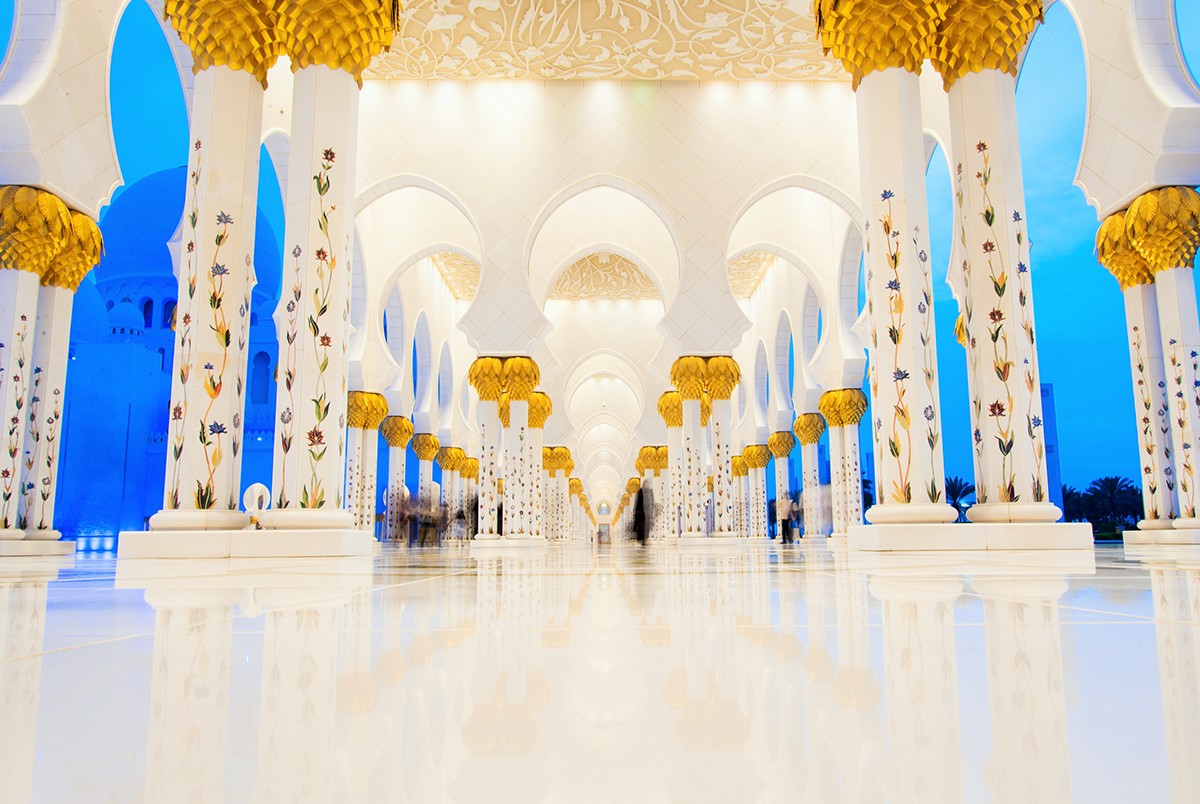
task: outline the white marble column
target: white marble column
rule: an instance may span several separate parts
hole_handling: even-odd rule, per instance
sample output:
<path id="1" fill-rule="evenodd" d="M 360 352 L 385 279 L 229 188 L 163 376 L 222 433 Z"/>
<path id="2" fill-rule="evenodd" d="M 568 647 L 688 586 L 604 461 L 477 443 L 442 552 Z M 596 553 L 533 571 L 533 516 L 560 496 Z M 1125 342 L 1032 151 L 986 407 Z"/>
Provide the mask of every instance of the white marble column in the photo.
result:
<path id="1" fill-rule="evenodd" d="M 502 359 L 495 357 L 486 356 L 475 359 L 469 371 L 468 378 L 479 396 L 477 411 L 480 445 L 478 489 L 478 531 L 475 538 L 482 540 L 499 538 L 499 524 L 497 520 L 497 511 L 500 500 L 498 486 L 500 475 L 500 439 L 502 431 L 498 405 L 503 388 L 502 373 Z"/>
<path id="2" fill-rule="evenodd" d="M 56 579 L 60 559 L 5 557 L 3 561 L 3 581 L 0 585 L 0 770 L 5 800 L 31 802 L 35 770 L 38 766 L 37 732 L 45 631 L 48 582 Z"/>
<path id="3" fill-rule="evenodd" d="M 748 535 L 753 538 L 765 539 L 767 535 L 766 469 L 770 460 L 770 451 L 766 445 L 749 445 L 743 449 L 743 457 L 747 465 L 749 486 L 748 490 L 749 524 Z"/>
<path id="4" fill-rule="evenodd" d="M 407 547 L 409 536 L 409 523 L 404 517 L 404 503 L 406 497 L 411 498 L 406 486 L 408 445 L 413 435 L 413 426 L 410 420 L 402 416 L 388 416 L 380 426 L 389 448 L 388 458 L 389 468 L 386 515 L 386 530 L 387 538 Z"/>
<path id="5" fill-rule="evenodd" d="M 842 448 L 841 462 L 843 489 L 844 520 L 847 528 L 863 524 L 863 496 L 858 421 L 857 420 L 840 427 Z"/>
<path id="6" fill-rule="evenodd" d="M 250 293 L 255 283 L 253 261 L 260 142 L 265 75 L 262 79 L 247 71 L 212 65 L 196 74 L 191 115 L 191 143 L 182 228 L 183 252 L 180 258 L 163 510 L 149 520 L 152 530 L 233 529 L 245 527 L 249 518 L 239 510 L 240 454 L 247 354 L 245 335 L 250 318 Z M 340 460 L 336 484 L 341 487 Z"/>
<path id="7" fill-rule="evenodd" d="M 701 399 L 705 392 L 706 374 L 706 364 L 704 358 L 696 356 L 686 356 L 676 359 L 671 370 L 671 378 L 680 396 L 682 402 L 681 509 L 682 524 L 681 535 L 689 538 L 705 537 L 704 515 L 705 475 L 702 462 L 703 438 L 701 427 Z"/>
<path id="8" fill-rule="evenodd" d="M 1196 250 L 1200 242 L 1200 195 L 1190 188 L 1170 187 L 1146 192 L 1132 203 L 1126 213 L 1126 231 L 1130 241 L 1144 259 L 1153 273 L 1171 416 L 1171 436 L 1179 515 L 1172 524 L 1177 528 L 1199 528 L 1200 524 L 1197 462 L 1200 458 L 1200 447 L 1195 440 L 1200 434 L 1200 325 L 1198 321 L 1193 268 Z"/>
<path id="9" fill-rule="evenodd" d="M 768 446 L 774 459 L 774 466 L 776 493 L 776 506 L 777 538 L 782 541 L 786 518 L 783 513 L 783 501 L 790 501 L 791 492 L 790 485 L 789 456 L 796 442 L 795 437 L 792 432 L 784 430 L 773 433 L 768 439 Z"/>
<path id="10" fill-rule="evenodd" d="M 676 538 L 680 535 L 681 508 L 684 466 L 683 431 L 683 416 L 682 399 L 677 391 L 667 391 L 660 396 L 658 402 L 658 410 L 666 425 L 668 457 L 668 474 L 667 525 L 669 538 Z"/>
<path id="11" fill-rule="evenodd" d="M 427 433 L 413 435 L 412 442 L 412 448 L 419 462 L 418 475 L 417 506 L 418 516 L 429 516 L 430 512 L 436 510 L 440 501 L 434 491 L 432 473 L 433 463 L 441 446 L 435 435 Z"/>
<path id="12" fill-rule="evenodd" d="M 351 391 L 348 396 L 348 416 L 345 485 L 345 498 L 353 517 L 353 525 L 356 529 L 374 532 L 376 501 L 376 475 L 378 464 L 378 430 L 388 411 L 387 399 L 381 394 L 363 391 Z"/>
<path id="13" fill-rule="evenodd" d="M 529 518 L 527 528 L 531 537 L 537 539 L 545 539 L 547 527 L 545 519 L 547 480 L 543 457 L 544 429 L 545 424 L 552 412 L 552 403 L 547 394 L 536 390 L 530 395 L 529 406 L 528 452 L 529 458 Z"/>
<path id="14" fill-rule="evenodd" d="M 29 387 L 28 420 L 25 439 L 22 480 L 23 496 L 19 510 L 19 519 L 25 530 L 26 538 L 56 540 L 62 535 L 53 527 L 59 454 L 61 449 L 66 377 L 69 360 L 70 332 L 74 295 L 85 276 L 99 261 L 101 253 L 101 235 L 99 229 L 91 219 L 79 212 L 71 212 L 71 231 L 67 245 L 51 260 L 38 293 L 36 332 L 33 343 L 32 380 Z"/>
<path id="15" fill-rule="evenodd" d="M 1041 392 L 1035 332 L 1029 249 L 1015 99 L 1015 77 L 995 68 L 948 77 L 952 151 L 959 157 L 953 173 L 958 206 L 959 238 L 963 253 L 964 321 L 969 370 L 972 376 L 976 409 L 975 424 L 982 436 L 975 446 L 979 474 L 975 480 L 977 502 L 967 511 L 968 520 L 979 522 L 1054 522 L 1062 513 L 1048 498 L 1045 442 L 1042 430 Z"/>
<path id="16" fill-rule="evenodd" d="M 831 535 L 840 537 L 847 535 L 845 474 L 842 470 L 844 452 L 843 435 L 843 428 L 839 426 L 830 426 L 828 430 L 831 509 Z"/>
<path id="17" fill-rule="evenodd" d="M 706 385 L 711 400 L 710 431 L 712 449 L 713 507 L 713 536 L 719 537 L 736 535 L 733 519 L 731 459 L 732 420 L 731 395 L 741 379 L 740 367 L 731 356 L 713 356 L 706 359 Z"/>
<path id="18" fill-rule="evenodd" d="M 818 444 L 821 436 L 826 431 L 826 422 L 819 413 L 805 413 L 798 416 L 793 426 L 793 431 L 801 445 L 801 498 L 803 511 L 804 537 L 825 535 L 820 498 L 820 481 Z"/>

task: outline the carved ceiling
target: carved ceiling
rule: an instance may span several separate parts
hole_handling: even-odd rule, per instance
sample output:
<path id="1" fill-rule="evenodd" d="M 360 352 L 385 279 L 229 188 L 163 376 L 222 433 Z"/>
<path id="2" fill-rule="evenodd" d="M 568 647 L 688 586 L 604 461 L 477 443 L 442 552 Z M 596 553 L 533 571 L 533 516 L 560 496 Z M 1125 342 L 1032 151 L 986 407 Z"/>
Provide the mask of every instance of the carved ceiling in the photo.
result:
<path id="1" fill-rule="evenodd" d="M 734 296 L 738 298 L 747 299 L 751 297 L 761 282 L 767 271 L 775 261 L 775 255 L 765 251 L 751 251 L 730 262 L 728 267 L 729 281 Z"/>
<path id="2" fill-rule="evenodd" d="M 364 77 L 377 79 L 490 78 L 553 80 L 557 79 L 742 80 L 849 80 L 838 63 L 822 55 L 811 11 L 811 0 L 471 0 L 465 3 L 448 0 L 414 0 L 406 5 L 390 51 L 377 56 Z"/>
<path id="3" fill-rule="evenodd" d="M 622 256 L 607 252 L 598 252 L 577 260 L 557 277 L 547 297 L 553 300 L 590 300 L 659 299 L 659 293 L 652 280 L 639 266 Z"/>
<path id="4" fill-rule="evenodd" d="M 443 251 L 432 255 L 432 262 L 439 271 L 447 285 L 456 299 L 469 301 L 474 298 L 479 283 L 480 273 L 480 265 L 474 261 L 455 252 Z"/>

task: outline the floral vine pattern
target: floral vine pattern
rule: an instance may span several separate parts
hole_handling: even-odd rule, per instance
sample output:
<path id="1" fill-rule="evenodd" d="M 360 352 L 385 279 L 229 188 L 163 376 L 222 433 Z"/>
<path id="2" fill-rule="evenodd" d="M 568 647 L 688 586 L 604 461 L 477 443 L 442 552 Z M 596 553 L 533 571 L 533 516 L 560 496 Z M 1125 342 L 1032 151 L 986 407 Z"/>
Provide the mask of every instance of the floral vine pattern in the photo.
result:
<path id="1" fill-rule="evenodd" d="M 964 342 L 966 348 L 972 399 L 970 405 L 973 459 L 976 477 L 983 477 L 984 449 L 982 430 L 982 396 L 978 388 L 981 375 L 981 358 L 975 333 L 973 296 L 975 285 L 970 258 L 963 258 L 962 267 L 965 290 L 962 307 Z M 965 192 L 963 188 L 964 165 L 960 161 L 956 167 L 956 182 L 955 195 L 959 221 L 959 241 L 964 255 L 970 254 L 967 231 L 965 205 Z M 988 489 L 986 484 L 978 484 L 976 490 L 976 503 L 988 503 Z"/>
<path id="2" fill-rule="evenodd" d="M 213 409 L 224 388 L 224 377 L 227 370 L 232 336 L 225 307 L 225 282 L 230 273 L 227 267 L 220 262 L 221 250 L 229 235 L 229 228 L 234 222 L 232 217 L 221 210 L 215 219 L 219 229 L 214 238 L 215 247 L 212 263 L 208 271 L 208 305 L 211 312 L 211 322 L 209 326 L 221 355 L 219 369 L 213 362 L 205 362 L 202 369 L 205 373 L 203 388 L 209 400 L 200 421 L 199 440 L 204 455 L 207 474 L 204 480 L 196 479 L 195 502 L 197 509 L 210 509 L 216 506 L 215 474 L 224 457 L 222 437 L 228 433 L 228 425 L 213 417 Z"/>
<path id="3" fill-rule="evenodd" d="M 887 280 L 887 335 L 893 346 L 892 379 L 897 399 L 893 406 L 888 444 L 890 454 L 896 465 L 897 477 L 893 482 L 891 497 L 895 502 L 908 503 L 912 502 L 911 473 L 912 452 L 911 413 L 906 397 L 911 373 L 899 364 L 900 347 L 905 337 L 904 313 L 906 304 L 900 277 L 901 258 L 900 232 L 895 229 L 892 202 L 894 191 L 884 189 L 880 198 L 888 205 L 879 222 L 882 227 L 888 268 L 891 277 Z"/>
<path id="4" fill-rule="evenodd" d="M 39 461 L 42 465 L 36 481 L 30 479 L 25 486 L 25 515 L 19 527 L 27 527 L 36 520 L 36 528 L 40 530 L 49 528 L 52 524 L 48 517 L 51 512 L 48 503 L 54 492 L 55 467 L 57 459 L 56 443 L 61 423 L 62 388 L 55 387 L 51 392 L 51 411 L 42 419 L 38 389 L 41 371 L 40 367 L 35 367 L 35 385 L 30 408 L 30 434 L 35 444 L 26 465 L 30 477 L 34 477 L 34 468 Z M 40 429 L 44 422 L 45 430 Z M 40 451 L 44 444 L 44 452 Z"/>
<path id="5" fill-rule="evenodd" d="M 279 415 L 279 429 L 280 447 L 283 459 L 280 463 L 280 489 L 277 502 L 277 508 L 287 508 L 291 504 L 286 492 L 288 463 L 287 458 L 292 446 L 294 435 L 295 388 L 298 347 L 300 304 L 302 296 L 302 266 L 300 260 L 303 252 L 298 245 L 292 249 L 293 265 L 293 280 L 290 298 L 286 306 L 288 321 L 285 337 L 286 345 L 283 380 L 287 403 Z"/>
<path id="6" fill-rule="evenodd" d="M 299 503 L 301 508 L 321 508 L 327 502 L 319 471 L 328 449 L 324 424 L 331 407 L 326 375 L 330 359 L 329 350 L 334 346 L 332 336 L 323 330 L 323 320 L 328 313 L 334 274 L 337 269 L 337 257 L 331 240 L 329 214 L 337 210 L 335 205 L 326 206 L 326 197 L 332 185 L 331 175 L 336 156 L 332 149 L 326 148 L 323 152 L 318 173 L 313 177 L 321 208 L 317 220 L 318 228 L 326 244 L 317 248 L 313 254 L 316 264 L 316 287 L 313 292 L 307 322 L 317 369 L 312 400 L 316 424 L 306 433 L 310 478 L 302 485 Z"/>
<path id="7" fill-rule="evenodd" d="M 917 255 L 922 278 L 921 299 L 917 304 L 920 326 L 920 341 L 922 345 L 922 372 L 931 402 L 923 409 L 922 414 L 926 424 L 926 440 L 930 450 L 930 484 L 926 492 L 930 502 L 936 503 L 941 500 L 940 478 L 936 462 L 937 449 L 940 441 L 940 430 L 936 407 L 939 398 L 936 381 L 937 356 L 935 339 L 933 331 L 933 313 L 932 284 L 928 252 L 921 248 L 915 236 L 913 240 L 914 251 Z"/>
<path id="8" fill-rule="evenodd" d="M 243 296 L 238 308 L 239 323 L 237 368 L 235 382 L 235 391 L 236 397 L 235 412 L 232 417 L 231 452 L 235 462 L 239 456 L 243 439 L 242 418 L 241 412 L 244 408 L 244 391 L 245 393 L 250 318 L 253 284 L 249 279 L 252 271 L 252 259 L 248 253 L 244 257 L 247 280 L 243 284 Z M 238 508 L 236 496 L 238 491 L 236 482 L 229 490 L 228 506 L 232 511 Z"/>
<path id="9" fill-rule="evenodd" d="M 185 445 L 185 421 L 189 404 L 190 388 L 189 382 L 194 360 L 191 308 L 198 285 L 198 272 L 196 248 L 198 217 L 198 187 L 202 170 L 203 145 L 199 139 L 193 144 L 193 152 L 196 162 L 190 174 L 192 205 L 187 219 L 190 236 L 185 248 L 185 269 L 187 302 L 180 305 L 185 311 L 177 326 L 177 336 L 176 353 L 180 356 L 178 379 L 180 385 L 177 398 L 171 412 L 171 453 L 172 457 L 171 480 L 164 496 L 164 508 L 177 510 L 180 506 L 180 492 L 182 461 Z"/>
<path id="10" fill-rule="evenodd" d="M 6 424 L 5 464 L 0 467 L 0 525 L 7 530 L 17 525 L 17 513 L 15 509 L 21 465 L 20 444 L 24 424 L 22 413 L 26 400 L 28 382 L 24 370 L 26 362 L 26 344 L 28 337 L 28 316 L 21 313 L 15 333 L 15 343 L 12 347 L 15 351 L 14 363 L 15 369 L 8 380 L 14 406 L 14 414 Z"/>
<path id="11" fill-rule="evenodd" d="M 1146 363 L 1141 329 L 1134 325 L 1131 329 L 1131 350 L 1134 356 L 1135 386 L 1137 401 L 1141 408 L 1140 422 L 1141 440 L 1141 448 L 1144 455 L 1143 472 L 1144 476 L 1145 508 L 1148 519 L 1159 519 L 1162 513 L 1159 509 L 1159 488 L 1158 483 L 1160 476 L 1158 460 L 1158 428 L 1154 419 L 1155 409 L 1153 394 L 1148 384 Z"/>
<path id="12" fill-rule="evenodd" d="M 1035 405 L 1040 400 L 1041 390 L 1037 378 L 1037 355 L 1033 319 L 1030 300 L 1031 294 L 1029 271 L 1025 251 L 1028 247 L 1022 224 L 1024 218 L 1019 210 L 1013 210 L 1012 221 L 1016 228 L 1017 256 L 1017 287 L 1021 329 L 1025 337 L 1028 348 L 1028 356 L 1023 359 L 1023 377 L 1028 396 L 1025 410 L 1026 432 L 1032 445 L 1035 464 L 1030 478 L 1032 494 L 1035 502 L 1046 502 L 1046 476 L 1045 447 L 1042 435 L 1043 422 Z"/>
<path id="13" fill-rule="evenodd" d="M 1195 487 L 1195 470 L 1192 460 L 1192 444 L 1186 440 L 1190 431 L 1189 400 L 1189 393 L 1184 390 L 1185 364 L 1179 354 L 1179 344 L 1174 338 L 1169 341 L 1170 351 L 1169 361 L 1172 371 L 1172 380 L 1175 386 L 1174 390 L 1176 421 L 1180 433 L 1184 433 L 1181 451 L 1182 463 L 1176 479 L 1177 484 L 1182 496 L 1180 500 L 1182 515 L 1187 518 L 1194 518 L 1196 514 Z M 1194 366 L 1197 354 L 1194 350 L 1191 354 Z"/>

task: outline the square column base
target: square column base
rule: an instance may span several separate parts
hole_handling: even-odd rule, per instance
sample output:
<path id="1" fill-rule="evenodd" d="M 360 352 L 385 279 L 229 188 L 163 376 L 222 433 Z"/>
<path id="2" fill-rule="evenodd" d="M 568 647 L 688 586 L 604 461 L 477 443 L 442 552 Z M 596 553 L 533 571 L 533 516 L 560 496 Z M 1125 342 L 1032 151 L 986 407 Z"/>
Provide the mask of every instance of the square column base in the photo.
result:
<path id="1" fill-rule="evenodd" d="M 319 530 L 278 530 L 174 531 L 129 531 L 120 533 L 118 539 L 118 558 L 229 558 L 370 556 L 375 552 L 376 541 L 369 531 L 341 529 Z"/>
<path id="2" fill-rule="evenodd" d="M 1126 531 L 1123 535 L 1124 544 L 1129 545 L 1193 545 L 1200 544 L 1200 529 L 1154 529 L 1146 530 Z"/>
<path id="3" fill-rule="evenodd" d="M 853 526 L 848 529 L 847 546 L 852 550 L 875 551 L 1049 550 L 1079 549 L 1092 550 L 1094 543 L 1091 525 L 1087 523 L 946 523 L 942 524 L 886 524 Z"/>
<path id="4" fill-rule="evenodd" d="M 72 540 L 56 541 L 36 539 L 21 539 L 19 540 L 0 540 L 0 557 L 7 556 L 56 556 L 73 555 L 76 551 L 76 542 Z"/>

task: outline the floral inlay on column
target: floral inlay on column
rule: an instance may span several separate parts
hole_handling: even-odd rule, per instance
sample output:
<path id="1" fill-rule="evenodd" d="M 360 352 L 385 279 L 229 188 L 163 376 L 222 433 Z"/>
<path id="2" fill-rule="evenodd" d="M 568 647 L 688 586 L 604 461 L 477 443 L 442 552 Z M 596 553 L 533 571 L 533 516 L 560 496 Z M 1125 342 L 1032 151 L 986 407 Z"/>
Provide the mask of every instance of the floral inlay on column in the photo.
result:
<path id="1" fill-rule="evenodd" d="M 179 363 L 177 400 L 171 411 L 171 480 L 164 498 L 164 509 L 176 509 L 180 507 L 180 489 L 186 418 L 190 402 L 190 380 L 194 362 L 194 348 L 192 331 L 193 321 L 189 311 L 198 286 L 198 269 L 196 248 L 199 207 L 199 184 L 202 172 L 203 145 L 201 140 L 196 140 L 193 146 L 195 165 L 189 174 L 192 204 L 186 219 L 190 234 L 185 248 L 186 258 L 184 267 L 188 302 L 178 305 L 185 308 L 177 326 L 176 352 L 180 356 Z M 205 438 L 201 429 L 201 442 Z"/>
<path id="2" fill-rule="evenodd" d="M 5 460 L 0 469 L 0 526 L 7 529 L 17 526 L 17 493 L 19 489 L 21 441 L 24 431 L 24 409 L 27 391 L 27 377 L 24 369 L 27 360 L 26 345 L 28 334 L 28 316 L 21 313 L 16 331 L 15 351 L 14 365 L 17 370 L 8 377 L 9 388 L 15 412 L 6 424 Z"/>

